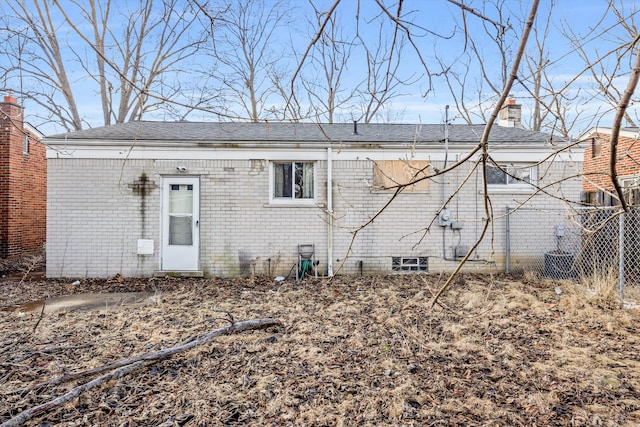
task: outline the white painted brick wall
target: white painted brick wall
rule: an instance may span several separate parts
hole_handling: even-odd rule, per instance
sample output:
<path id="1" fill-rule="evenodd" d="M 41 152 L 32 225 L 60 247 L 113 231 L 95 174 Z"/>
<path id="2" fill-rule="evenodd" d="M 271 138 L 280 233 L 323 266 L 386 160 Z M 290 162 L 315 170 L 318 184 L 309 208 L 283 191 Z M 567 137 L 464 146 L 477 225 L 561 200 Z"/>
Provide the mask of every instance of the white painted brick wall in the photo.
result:
<path id="1" fill-rule="evenodd" d="M 388 272 L 391 267 L 391 256 L 429 256 L 429 271 L 451 271 L 458 263 L 445 260 L 443 253 L 443 229 L 438 226 L 437 213 L 442 205 L 442 176 L 432 180 L 428 192 L 402 193 L 387 210 L 368 227 L 359 232 L 356 240 L 351 248 L 350 258 L 344 265 L 344 272 L 357 273 L 360 261 L 365 273 Z M 372 181 L 373 175 L 372 166 L 365 161 L 334 162 L 334 177 L 338 182 L 334 204 L 340 230 L 354 230 L 384 205 L 392 195 L 392 191 L 376 192 L 371 190 L 367 183 Z M 527 206 L 541 209 L 564 209 L 564 204 L 560 200 L 544 195 L 539 195 L 530 199 L 531 191 L 506 193 L 490 191 L 489 195 L 493 206 L 493 217 L 485 238 L 474 253 L 474 261 L 467 266 L 465 270 L 504 271 L 505 253 L 505 221 L 504 214 L 507 206 L 514 207 L 526 201 Z M 458 232 L 445 228 L 445 250 L 447 258 L 452 258 L 457 244 L 472 247 L 481 233 L 486 215 L 484 211 L 482 178 L 479 172 L 469 178 L 460 191 L 448 204 L 452 218 L 463 223 L 463 229 Z M 539 184 L 543 186 L 559 181 L 562 176 L 570 176 L 580 174 L 581 164 L 557 163 L 540 165 L 539 169 L 545 173 Z M 544 190 L 556 196 L 578 201 L 581 187 L 580 178 L 554 184 Z M 447 174 L 445 196 L 449 197 L 467 176 L 472 167 L 470 163 Z M 346 253 L 349 242 L 349 234 L 343 231 L 336 231 L 335 246 L 335 256 L 340 259 Z M 545 226 L 545 216 L 541 211 L 539 224 L 532 224 L 532 228 Z M 434 166 L 442 168 L 442 164 L 434 162 Z"/>
<path id="2" fill-rule="evenodd" d="M 160 211 L 162 175 L 174 175 L 177 161 L 147 160 L 48 159 L 48 180 L 47 275 L 51 277 L 106 277 L 119 273 L 125 276 L 148 276 L 160 268 Z M 286 207 L 269 205 L 269 169 L 267 161 L 262 168 L 250 160 L 191 160 L 179 162 L 187 167 L 189 175 L 200 175 L 201 268 L 209 276 L 228 277 L 255 274 L 286 275 L 296 262 L 297 244 L 315 243 L 321 273 L 327 273 L 326 163 L 318 161 L 316 187 L 318 207 Z M 441 178 L 433 179 L 428 192 L 402 193 L 388 209 L 367 227 L 358 232 L 347 260 L 342 267 L 354 230 L 365 222 L 387 202 L 393 192 L 372 190 L 373 166 L 369 160 L 333 161 L 334 248 L 334 272 L 356 274 L 361 261 L 364 274 L 390 272 L 392 256 L 429 256 L 429 271 L 452 270 L 456 263 L 443 260 L 442 229 L 434 218 L 442 203 Z M 480 180 L 472 175 L 459 194 L 448 203 L 453 217 L 465 225 L 459 233 L 447 228 L 445 250 L 450 257 L 456 244 L 471 246 L 482 228 L 484 216 Z M 478 261 L 467 269 L 504 269 L 504 209 L 527 198 L 528 194 L 500 194 L 490 194 L 494 206 L 493 245 L 489 235 L 477 250 L 477 258 L 496 262 L 495 267 Z M 146 196 L 144 215 L 141 211 L 141 197 L 127 187 L 144 172 L 157 187 Z M 548 189 L 555 194 L 565 194 L 577 200 L 581 186 L 579 179 Z M 470 170 L 470 163 L 446 176 L 448 197 Z M 151 256 L 137 256 L 137 239 L 154 239 L 156 252 Z M 563 174 L 575 174 L 562 164 L 551 165 L 544 182 L 551 182 Z M 529 204 L 542 208 L 561 207 L 561 203 L 546 196 L 533 198 Z M 428 234 L 424 232 L 434 219 Z"/>

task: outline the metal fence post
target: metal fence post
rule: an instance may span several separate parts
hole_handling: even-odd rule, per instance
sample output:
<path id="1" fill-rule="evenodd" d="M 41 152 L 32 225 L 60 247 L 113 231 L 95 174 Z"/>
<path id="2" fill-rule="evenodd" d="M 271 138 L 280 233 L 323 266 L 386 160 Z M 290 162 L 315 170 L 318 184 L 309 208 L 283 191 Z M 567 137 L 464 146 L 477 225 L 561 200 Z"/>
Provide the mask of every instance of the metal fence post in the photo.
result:
<path id="1" fill-rule="evenodd" d="M 625 274 L 624 270 L 625 264 L 624 260 L 625 256 L 625 246 L 624 242 L 625 228 L 625 214 L 623 210 L 619 216 L 619 263 L 618 267 L 619 269 L 619 280 L 620 300 L 623 301 L 624 299 L 624 288 Z"/>
<path id="2" fill-rule="evenodd" d="M 509 213 L 511 208 L 507 206 L 506 209 L 506 228 L 505 230 L 506 240 L 505 244 L 506 248 L 505 261 L 505 272 L 510 274 L 510 217 Z"/>

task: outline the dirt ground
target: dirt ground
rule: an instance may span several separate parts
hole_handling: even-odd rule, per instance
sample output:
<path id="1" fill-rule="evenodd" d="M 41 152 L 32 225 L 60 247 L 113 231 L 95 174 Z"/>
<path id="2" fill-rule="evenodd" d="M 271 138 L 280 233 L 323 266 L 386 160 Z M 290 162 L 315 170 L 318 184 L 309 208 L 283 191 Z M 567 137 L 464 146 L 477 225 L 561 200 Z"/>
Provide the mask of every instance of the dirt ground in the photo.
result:
<path id="1" fill-rule="evenodd" d="M 25 410 L 52 400 L 102 374 L 87 375 L 55 385 L 42 385 L 64 375 L 186 343 L 217 328 L 248 319 L 276 318 L 282 325 L 222 336 L 104 383 L 27 421 L 26 425 L 51 426 L 212 426 L 245 425 L 265 426 L 482 425 L 516 426 L 581 425 L 613 426 L 640 425 L 640 310 L 621 308 L 610 294 L 589 291 L 570 282 L 556 283 L 539 279 L 496 276 L 461 276 L 433 309 L 426 304 L 445 278 L 435 275 L 406 275 L 275 282 L 264 278 L 233 280 L 182 279 L 124 279 L 65 281 L 44 280 L 38 276 L 5 275 L 0 285 L 0 355 L 0 424 Z M 153 303 L 136 307 L 121 306 L 83 311 L 21 312 L 15 305 L 70 293 L 153 291 Z"/>

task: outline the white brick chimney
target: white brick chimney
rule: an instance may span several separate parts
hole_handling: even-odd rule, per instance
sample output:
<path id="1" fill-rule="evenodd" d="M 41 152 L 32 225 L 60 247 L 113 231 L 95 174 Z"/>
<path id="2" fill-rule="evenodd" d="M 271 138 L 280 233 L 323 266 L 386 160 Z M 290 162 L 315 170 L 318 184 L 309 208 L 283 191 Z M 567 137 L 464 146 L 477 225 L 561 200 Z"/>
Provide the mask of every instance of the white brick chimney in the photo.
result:
<path id="1" fill-rule="evenodd" d="M 504 127 L 508 127 L 523 128 L 521 118 L 521 104 L 516 104 L 516 100 L 510 95 L 500 111 L 500 117 L 499 125 Z"/>

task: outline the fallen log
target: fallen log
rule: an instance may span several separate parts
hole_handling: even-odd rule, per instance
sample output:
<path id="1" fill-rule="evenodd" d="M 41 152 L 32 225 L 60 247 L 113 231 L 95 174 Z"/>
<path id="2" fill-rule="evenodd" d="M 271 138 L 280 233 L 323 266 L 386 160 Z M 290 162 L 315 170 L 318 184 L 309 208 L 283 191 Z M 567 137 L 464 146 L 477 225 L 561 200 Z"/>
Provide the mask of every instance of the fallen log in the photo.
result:
<path id="1" fill-rule="evenodd" d="M 120 377 L 157 361 L 198 346 L 218 336 L 249 330 L 281 325 L 279 320 L 266 318 L 268 319 L 257 319 L 238 322 L 225 327 L 214 330 L 203 336 L 179 346 L 172 347 L 140 355 L 84 371 L 73 372 L 33 388 L 37 388 L 59 384 L 76 378 L 89 376 L 109 370 L 116 369 L 89 382 L 76 387 L 67 393 L 61 396 L 37 406 L 28 409 L 1 424 L 0 427 L 10 427 L 22 425 L 33 417 L 59 406 L 75 398 L 85 391 L 92 389 L 111 379 Z"/>
<path id="2" fill-rule="evenodd" d="M 1 424 L 0 427 L 9 427 L 20 426 L 32 418 L 72 400 L 84 392 L 98 386 L 107 381 L 117 378 L 134 371 L 150 363 L 141 361 L 130 365 L 125 366 L 112 372 L 99 377 L 89 382 L 74 388 L 67 393 L 54 399 L 37 406 L 25 410 L 16 416 Z"/>
<path id="3" fill-rule="evenodd" d="M 54 386 L 80 377 L 84 377 L 100 373 L 109 370 L 114 369 L 143 360 L 152 360 L 167 357 L 173 354 L 193 348 L 215 337 L 236 332 L 240 332 L 251 329 L 257 329 L 270 326 L 281 325 L 280 321 L 273 319 L 254 319 L 231 324 L 226 327 L 217 329 L 199 338 L 179 346 L 168 348 L 122 360 L 88 370 L 69 373 L 50 381 L 36 385 L 30 389 L 37 389 L 48 386 Z"/>

